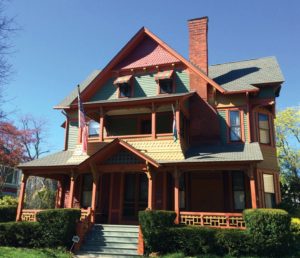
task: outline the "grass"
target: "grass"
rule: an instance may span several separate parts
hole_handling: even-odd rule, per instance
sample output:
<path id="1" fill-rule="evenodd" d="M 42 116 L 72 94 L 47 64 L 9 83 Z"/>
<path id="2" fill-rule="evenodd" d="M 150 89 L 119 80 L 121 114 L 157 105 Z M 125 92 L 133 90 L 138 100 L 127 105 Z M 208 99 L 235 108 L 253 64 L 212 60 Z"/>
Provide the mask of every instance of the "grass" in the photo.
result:
<path id="1" fill-rule="evenodd" d="M 0 247 L 0 257 L 3 258 L 71 258 L 72 256 L 68 253 L 62 250 L 52 249 L 30 249 L 24 248 L 4 247 Z"/>

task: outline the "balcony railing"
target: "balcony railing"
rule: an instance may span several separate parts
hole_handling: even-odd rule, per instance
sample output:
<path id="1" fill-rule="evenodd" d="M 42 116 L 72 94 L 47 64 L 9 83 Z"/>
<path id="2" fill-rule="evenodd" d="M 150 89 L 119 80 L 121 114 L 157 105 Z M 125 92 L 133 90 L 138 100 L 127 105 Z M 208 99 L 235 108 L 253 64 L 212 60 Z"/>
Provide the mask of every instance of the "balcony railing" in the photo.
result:
<path id="1" fill-rule="evenodd" d="M 180 223 L 183 224 L 189 225 L 204 226 L 220 228 L 236 228 L 245 229 L 245 224 L 242 213 L 225 213 L 203 212 L 195 212 L 181 211 L 180 214 Z"/>

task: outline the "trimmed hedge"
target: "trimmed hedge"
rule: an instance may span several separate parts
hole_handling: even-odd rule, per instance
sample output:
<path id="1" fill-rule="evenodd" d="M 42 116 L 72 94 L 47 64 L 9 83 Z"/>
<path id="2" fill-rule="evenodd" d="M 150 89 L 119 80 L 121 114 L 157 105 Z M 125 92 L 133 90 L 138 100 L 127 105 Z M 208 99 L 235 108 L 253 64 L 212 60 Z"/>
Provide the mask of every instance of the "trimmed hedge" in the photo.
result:
<path id="1" fill-rule="evenodd" d="M 13 205 L 6 205 L 4 206 L 0 206 L 0 222 L 5 222 L 14 221 L 16 220 L 16 216 L 17 206 Z"/>
<path id="2" fill-rule="evenodd" d="M 149 253 L 153 252 L 167 246 L 166 244 L 162 245 L 162 241 L 168 240 L 168 228 L 174 226 L 174 221 L 176 217 L 176 213 L 172 211 L 148 210 L 144 211 L 139 211 L 139 221 L 142 226 L 141 228 L 144 239 L 146 246 L 146 252 Z"/>
<path id="3" fill-rule="evenodd" d="M 40 224 L 36 222 L 8 222 L 4 223 L 0 223 L 0 246 L 26 247 L 40 247 L 41 232 L 40 228 Z"/>
<path id="4" fill-rule="evenodd" d="M 40 224 L 41 231 L 42 237 L 41 242 L 42 246 L 52 247 L 59 246 L 65 246 L 69 247 L 72 243 L 72 238 L 76 233 L 76 225 L 80 218 L 81 213 L 79 209 L 51 209 L 42 211 L 37 214 L 37 220 Z"/>
<path id="5" fill-rule="evenodd" d="M 80 217 L 80 209 L 54 209 L 52 210 L 48 210 L 42 211 L 37 214 L 37 218 L 38 222 L 12 222 L 0 223 L 0 246 L 29 247 L 70 247 L 72 243 L 72 238 L 76 231 L 76 224 Z"/>
<path id="6" fill-rule="evenodd" d="M 291 230 L 290 232 L 291 219 L 290 215 L 286 211 L 279 209 L 248 209 L 244 211 L 244 217 L 246 225 L 247 230 L 253 242 L 253 252 L 259 255 L 279 256 L 287 253 L 286 249 L 291 243 Z"/>

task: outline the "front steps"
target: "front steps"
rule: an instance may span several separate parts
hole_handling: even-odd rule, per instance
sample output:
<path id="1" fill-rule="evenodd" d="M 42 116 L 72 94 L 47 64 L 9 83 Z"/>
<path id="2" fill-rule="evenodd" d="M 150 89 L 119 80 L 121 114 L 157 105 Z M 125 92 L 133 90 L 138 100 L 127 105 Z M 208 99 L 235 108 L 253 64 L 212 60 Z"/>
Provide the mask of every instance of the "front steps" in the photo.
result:
<path id="1" fill-rule="evenodd" d="M 138 236 L 138 226 L 126 225 L 95 224 L 86 237 L 83 245 L 80 250 L 75 257 L 82 258 L 87 258 L 110 257 L 116 257 L 123 258 L 134 257 L 138 256 L 137 254 Z"/>

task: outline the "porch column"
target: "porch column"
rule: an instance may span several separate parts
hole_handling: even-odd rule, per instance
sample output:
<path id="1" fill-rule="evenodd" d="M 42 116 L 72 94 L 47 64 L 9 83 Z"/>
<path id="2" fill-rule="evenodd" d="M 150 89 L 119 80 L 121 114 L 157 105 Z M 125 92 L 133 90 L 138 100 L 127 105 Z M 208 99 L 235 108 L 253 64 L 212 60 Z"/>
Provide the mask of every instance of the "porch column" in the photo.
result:
<path id="1" fill-rule="evenodd" d="M 69 208 L 73 208 L 74 193 L 75 191 L 75 181 L 76 179 L 75 174 L 76 173 L 72 172 L 70 178 L 70 186 L 69 195 L 68 206 Z"/>
<path id="2" fill-rule="evenodd" d="M 248 168 L 248 173 L 250 181 L 250 186 L 251 202 L 252 208 L 257 208 L 257 200 L 256 189 L 256 185 L 254 173 L 254 167 L 252 166 L 250 166 L 249 170 Z"/>
<path id="3" fill-rule="evenodd" d="M 63 189 L 62 184 L 60 179 L 57 184 L 57 189 L 56 202 L 55 207 L 57 208 L 61 208 L 62 204 Z"/>
<path id="4" fill-rule="evenodd" d="M 154 190 L 153 192 L 154 186 L 154 178 L 153 171 L 151 171 L 149 166 L 147 163 L 147 170 L 146 172 L 148 180 L 148 207 L 146 207 L 150 210 L 154 209 L 154 202 L 155 204 L 154 197 Z"/>
<path id="5" fill-rule="evenodd" d="M 178 224 L 179 224 L 180 216 L 180 202 L 179 189 L 180 171 L 175 166 L 173 174 L 174 180 L 174 210 L 176 214 L 175 223 Z"/>
<path id="6" fill-rule="evenodd" d="M 151 119 L 151 131 L 152 139 L 154 140 L 156 137 L 156 115 L 155 108 L 154 104 L 152 104 L 152 108 Z"/>
<path id="7" fill-rule="evenodd" d="M 23 208 L 25 194 L 27 179 L 28 179 L 28 175 L 27 174 L 23 174 L 23 175 L 20 187 L 19 197 L 17 211 L 16 221 L 21 221 L 22 210 Z"/>
<path id="8" fill-rule="evenodd" d="M 100 109 L 100 113 L 99 128 L 99 141 L 102 142 L 103 140 L 104 124 L 104 113 L 102 108 Z"/>

